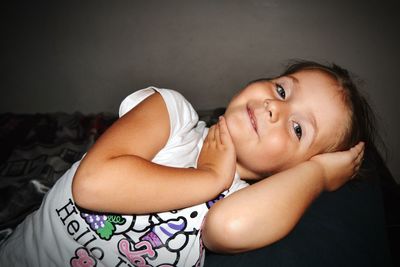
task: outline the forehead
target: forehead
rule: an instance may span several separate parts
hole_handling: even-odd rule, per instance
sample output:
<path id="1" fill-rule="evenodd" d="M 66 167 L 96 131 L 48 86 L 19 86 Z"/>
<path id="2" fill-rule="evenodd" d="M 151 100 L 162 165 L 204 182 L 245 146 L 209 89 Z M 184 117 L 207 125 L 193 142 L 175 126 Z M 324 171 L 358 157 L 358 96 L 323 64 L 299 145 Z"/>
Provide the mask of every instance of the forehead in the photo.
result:
<path id="1" fill-rule="evenodd" d="M 335 147 L 343 135 L 348 124 L 349 116 L 349 112 L 343 100 L 343 90 L 334 78 L 322 71 L 318 70 L 305 70 L 293 74 L 287 77 L 292 80 L 294 89 L 293 94 L 293 100 L 299 102 L 302 108 L 314 121 L 316 133 L 313 143 L 318 152 L 326 151 Z"/>

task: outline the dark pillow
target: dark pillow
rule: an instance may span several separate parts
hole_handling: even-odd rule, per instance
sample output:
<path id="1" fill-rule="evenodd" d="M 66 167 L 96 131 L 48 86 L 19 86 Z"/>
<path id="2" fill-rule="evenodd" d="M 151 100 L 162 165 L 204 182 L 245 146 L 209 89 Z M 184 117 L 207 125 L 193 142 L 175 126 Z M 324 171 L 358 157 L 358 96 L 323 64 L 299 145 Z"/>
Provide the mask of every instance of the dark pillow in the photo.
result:
<path id="1" fill-rule="evenodd" d="M 381 189 L 378 175 L 375 171 L 375 177 L 351 182 L 334 192 L 323 193 L 309 208 L 292 232 L 285 238 L 269 246 L 253 251 L 232 255 L 224 255 L 207 252 L 205 263 L 206 267 L 219 266 L 313 266 L 391 266 L 391 261 L 385 226 L 385 221 Z"/>

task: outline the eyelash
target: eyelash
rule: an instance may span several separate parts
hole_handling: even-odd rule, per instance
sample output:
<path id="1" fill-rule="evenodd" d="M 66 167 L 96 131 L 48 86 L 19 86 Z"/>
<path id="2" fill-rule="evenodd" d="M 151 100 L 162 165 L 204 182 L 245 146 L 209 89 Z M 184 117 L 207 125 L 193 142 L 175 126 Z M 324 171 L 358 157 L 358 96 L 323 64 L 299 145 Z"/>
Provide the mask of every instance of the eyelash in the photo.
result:
<path id="1" fill-rule="evenodd" d="M 293 129 L 296 136 L 300 141 L 302 137 L 302 129 L 301 125 L 296 122 L 293 122 Z"/>
<path id="2" fill-rule="evenodd" d="M 276 83 L 276 90 L 277 94 L 281 97 L 279 98 L 285 99 L 286 97 L 286 91 L 282 85 L 278 83 Z"/>

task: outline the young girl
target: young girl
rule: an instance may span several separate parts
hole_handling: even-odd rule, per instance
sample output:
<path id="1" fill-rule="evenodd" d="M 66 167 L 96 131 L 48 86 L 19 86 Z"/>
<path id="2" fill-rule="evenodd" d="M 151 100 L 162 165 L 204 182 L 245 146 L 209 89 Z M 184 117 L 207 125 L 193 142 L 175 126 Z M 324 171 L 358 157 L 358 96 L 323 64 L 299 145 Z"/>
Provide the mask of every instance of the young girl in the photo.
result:
<path id="1" fill-rule="evenodd" d="M 46 196 L 39 210 L 27 217 L 0 249 L 0 266 L 201 266 L 204 261 L 204 245 L 212 250 L 222 252 L 236 252 L 250 250 L 275 242 L 290 232 L 311 202 L 324 190 L 335 190 L 356 175 L 362 161 L 364 146 L 359 140 L 369 140 L 364 134 L 367 127 L 358 119 L 365 118 L 364 109 L 358 109 L 360 103 L 364 103 L 344 70 L 336 66 L 330 67 L 311 62 L 302 62 L 289 67 L 285 73 L 274 79 L 263 79 L 252 82 L 233 98 L 219 122 L 208 130 L 187 101 L 178 92 L 151 87 L 134 93 L 121 102 L 120 118 L 102 135 L 81 161 L 76 163 L 63 175 Z M 258 180 L 269 177 L 249 186 L 241 179 Z"/>

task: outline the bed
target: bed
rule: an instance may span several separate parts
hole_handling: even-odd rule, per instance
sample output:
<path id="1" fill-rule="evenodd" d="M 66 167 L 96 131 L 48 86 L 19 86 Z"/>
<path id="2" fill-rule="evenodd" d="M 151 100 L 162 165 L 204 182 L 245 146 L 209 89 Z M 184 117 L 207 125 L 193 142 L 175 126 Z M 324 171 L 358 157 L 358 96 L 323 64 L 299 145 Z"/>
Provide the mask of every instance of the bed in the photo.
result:
<path id="1" fill-rule="evenodd" d="M 286 238 L 267 247 L 255 251 L 233 255 L 223 255 L 207 252 L 205 266 L 390 266 L 399 263 L 397 258 L 390 256 L 398 251 L 399 217 L 394 210 L 393 203 L 400 203 L 400 198 L 397 186 L 390 182 L 392 178 L 386 166 L 373 150 L 366 155 L 365 163 L 371 171 L 368 179 L 349 183 L 334 193 L 323 193 L 312 205 L 295 228 Z M 87 151 L 97 138 L 117 119 L 117 115 L 108 113 L 88 114 L 77 113 L 19 114 L 8 113 L 0 114 L 0 232 L 0 243 L 8 237 L 16 226 L 30 213 L 39 207 L 44 195 L 64 172 Z M 211 110 L 199 111 L 200 119 L 211 125 L 225 109 L 219 108 Z"/>

